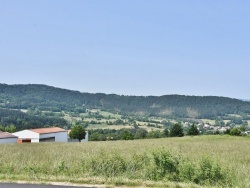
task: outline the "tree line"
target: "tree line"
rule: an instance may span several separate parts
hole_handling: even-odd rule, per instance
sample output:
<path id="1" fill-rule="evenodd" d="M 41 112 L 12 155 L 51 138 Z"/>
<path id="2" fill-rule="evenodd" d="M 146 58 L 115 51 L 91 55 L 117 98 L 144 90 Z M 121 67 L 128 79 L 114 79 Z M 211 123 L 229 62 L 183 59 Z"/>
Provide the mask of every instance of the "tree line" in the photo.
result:
<path id="1" fill-rule="evenodd" d="M 174 123 L 170 129 L 166 128 L 162 131 L 158 130 L 154 130 L 148 131 L 144 129 L 138 128 L 127 129 L 125 128 L 119 130 L 111 129 L 99 129 L 89 130 L 89 140 L 92 141 L 99 141 L 120 140 L 124 140 L 145 139 L 157 138 L 176 137 L 182 137 L 184 136 L 184 132 L 183 127 L 178 123 Z M 199 135 L 199 131 L 196 125 L 193 124 L 188 130 L 186 134 L 189 135 Z"/>

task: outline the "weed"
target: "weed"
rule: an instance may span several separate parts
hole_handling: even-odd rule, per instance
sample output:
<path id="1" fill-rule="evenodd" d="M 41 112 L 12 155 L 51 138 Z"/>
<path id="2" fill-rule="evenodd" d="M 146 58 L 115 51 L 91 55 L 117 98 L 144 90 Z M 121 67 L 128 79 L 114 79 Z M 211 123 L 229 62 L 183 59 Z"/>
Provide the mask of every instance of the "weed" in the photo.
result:
<path id="1" fill-rule="evenodd" d="M 201 186 L 230 187 L 249 187 L 250 178 L 249 176 L 250 170 L 249 166 L 250 158 L 250 153 L 248 149 L 250 139 L 246 137 L 209 136 L 191 137 L 165 139 L 137 140 L 127 142 L 123 141 L 109 142 L 67 143 L 19 144 L 0 144 L 0 179 L 10 181 L 15 179 L 20 180 L 27 180 L 34 179 L 40 181 L 67 181 L 76 182 L 103 183 L 108 182 L 112 185 L 118 184 L 128 186 L 131 181 L 136 182 L 135 184 L 139 186 L 150 186 L 152 187 L 164 185 L 171 187 L 183 185 L 179 182 L 183 182 L 189 185 Z M 148 182 L 146 185 L 142 182 Z"/>

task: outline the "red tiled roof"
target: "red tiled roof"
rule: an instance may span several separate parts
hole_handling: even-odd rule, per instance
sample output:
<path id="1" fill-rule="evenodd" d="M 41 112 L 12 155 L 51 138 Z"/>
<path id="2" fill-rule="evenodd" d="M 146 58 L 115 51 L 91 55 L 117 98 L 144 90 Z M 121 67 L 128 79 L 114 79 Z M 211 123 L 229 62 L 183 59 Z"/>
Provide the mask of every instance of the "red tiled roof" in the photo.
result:
<path id="1" fill-rule="evenodd" d="M 18 137 L 9 133 L 0 131 L 0 139 L 9 138 L 16 138 Z"/>
<path id="2" fill-rule="evenodd" d="M 35 132 L 39 134 L 45 134 L 52 133 L 63 132 L 67 132 L 67 131 L 61 128 L 55 127 L 51 127 L 53 128 L 42 128 L 34 129 L 30 129 L 30 131 Z"/>

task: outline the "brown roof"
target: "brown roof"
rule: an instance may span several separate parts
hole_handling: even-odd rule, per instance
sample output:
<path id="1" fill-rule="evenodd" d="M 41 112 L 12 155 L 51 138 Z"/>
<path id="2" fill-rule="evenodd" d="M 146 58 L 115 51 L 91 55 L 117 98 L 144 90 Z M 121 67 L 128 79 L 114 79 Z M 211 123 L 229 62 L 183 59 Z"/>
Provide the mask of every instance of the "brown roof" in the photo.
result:
<path id="1" fill-rule="evenodd" d="M 30 129 L 30 131 L 35 132 L 39 134 L 45 134 L 52 133 L 63 132 L 67 132 L 67 131 L 61 128 L 55 127 L 51 127 L 53 128 L 42 128 L 34 129 Z"/>
<path id="2" fill-rule="evenodd" d="M 9 133 L 0 131 L 0 139 L 9 138 L 16 138 L 18 137 Z"/>

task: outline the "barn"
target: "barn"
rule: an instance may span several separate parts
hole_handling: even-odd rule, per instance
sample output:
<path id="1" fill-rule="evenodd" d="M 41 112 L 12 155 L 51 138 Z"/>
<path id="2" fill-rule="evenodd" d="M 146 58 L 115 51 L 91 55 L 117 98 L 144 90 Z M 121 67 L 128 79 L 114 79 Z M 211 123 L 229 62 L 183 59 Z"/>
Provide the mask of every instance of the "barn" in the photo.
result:
<path id="1" fill-rule="evenodd" d="M 0 144 L 3 143 L 16 143 L 18 138 L 12 134 L 5 132 L 0 131 Z"/>
<path id="2" fill-rule="evenodd" d="M 68 131 L 61 128 L 56 127 L 52 127 L 50 128 L 42 128 L 25 130 L 13 133 L 13 135 L 14 135 L 18 137 L 18 141 L 19 143 L 26 142 L 67 142 L 68 140 Z"/>

